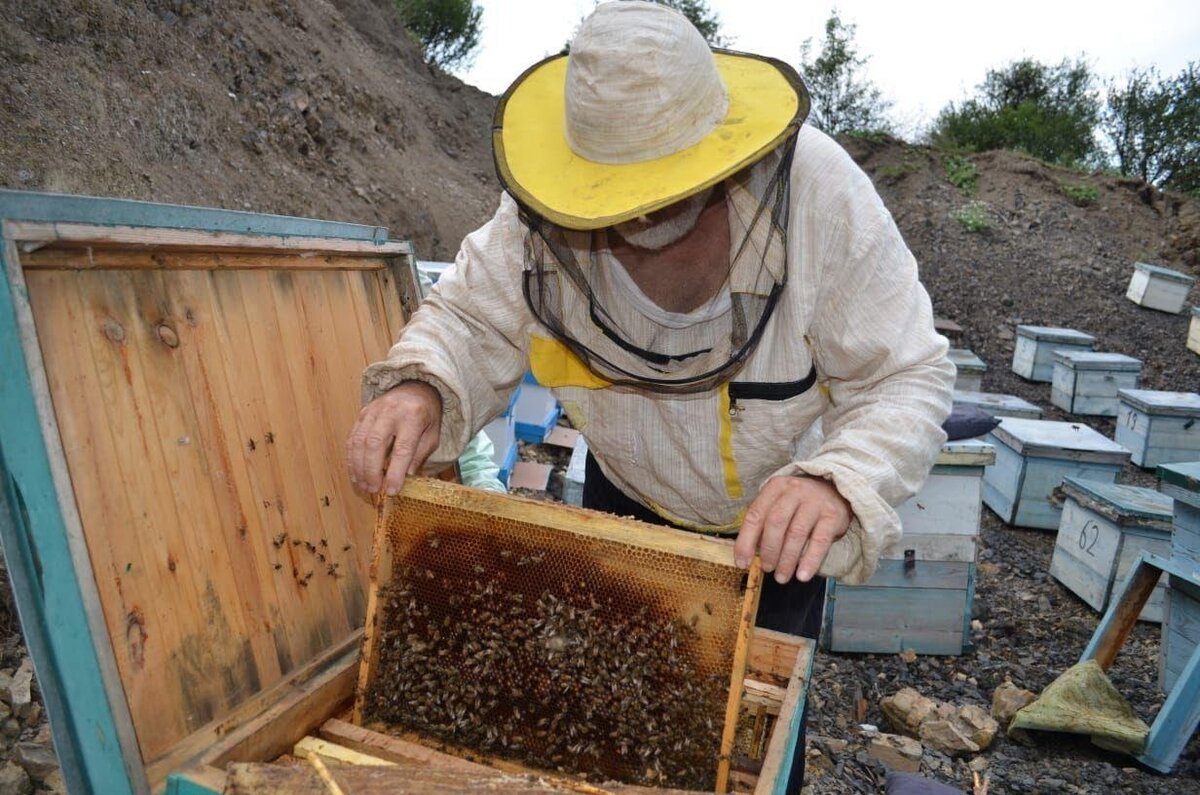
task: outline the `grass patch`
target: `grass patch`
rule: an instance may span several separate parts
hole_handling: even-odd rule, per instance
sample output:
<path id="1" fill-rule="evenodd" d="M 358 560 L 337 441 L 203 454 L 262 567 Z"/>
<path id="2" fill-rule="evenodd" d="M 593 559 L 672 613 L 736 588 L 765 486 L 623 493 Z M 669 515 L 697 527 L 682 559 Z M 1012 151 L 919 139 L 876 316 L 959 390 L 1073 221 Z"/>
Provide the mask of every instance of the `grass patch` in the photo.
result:
<path id="1" fill-rule="evenodd" d="M 951 218 L 957 221 L 969 232 L 978 233 L 990 230 L 995 224 L 991 211 L 985 203 L 980 201 L 973 201 L 953 211 L 949 214 Z"/>
<path id="2" fill-rule="evenodd" d="M 896 164 L 890 164 L 882 166 L 876 170 L 876 175 L 881 178 L 893 180 L 901 178 L 909 174 L 917 172 L 921 166 L 918 163 L 907 158 Z"/>
<path id="3" fill-rule="evenodd" d="M 944 164 L 947 180 L 957 188 L 963 196 L 970 196 L 974 194 L 978 177 L 978 172 L 974 164 L 963 156 L 951 154 L 945 158 Z"/>
<path id="4" fill-rule="evenodd" d="M 1059 185 L 1061 192 L 1075 205 L 1081 207 L 1089 206 L 1097 201 L 1099 196 L 1099 191 L 1094 186 L 1084 183 L 1073 183 L 1061 182 Z"/>

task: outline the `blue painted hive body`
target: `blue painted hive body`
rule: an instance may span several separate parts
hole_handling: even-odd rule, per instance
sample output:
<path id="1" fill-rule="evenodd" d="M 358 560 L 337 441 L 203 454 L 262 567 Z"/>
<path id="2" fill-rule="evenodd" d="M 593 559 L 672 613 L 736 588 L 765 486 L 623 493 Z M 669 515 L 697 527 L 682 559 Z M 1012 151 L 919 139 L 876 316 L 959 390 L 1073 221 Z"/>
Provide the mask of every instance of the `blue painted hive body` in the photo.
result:
<path id="1" fill-rule="evenodd" d="M 1118 392 L 1119 401 L 1115 437 L 1116 441 L 1131 451 L 1133 463 L 1150 470 L 1162 464 L 1200 460 L 1200 394 L 1147 390 L 1123 389 Z"/>
<path id="2" fill-rule="evenodd" d="M 1160 684 L 1164 691 L 1170 691 L 1200 643 L 1200 588 L 1174 575 L 1168 577 L 1168 588 L 1165 604 L 1160 655 Z M 1174 499 L 1171 551 L 1171 560 L 1200 575 L 1200 461 L 1159 466 L 1158 472 L 1163 493 Z"/>
<path id="3" fill-rule="evenodd" d="M 1066 497 L 1050 568 L 1051 574 L 1095 610 L 1102 611 L 1106 608 L 1114 590 L 1122 581 L 1143 550 L 1161 556 L 1170 555 L 1172 500 L 1156 490 L 1066 477 L 1061 488 Z M 1142 620 L 1158 622 L 1162 620 L 1164 584 L 1159 584 L 1139 615 Z"/>
<path id="4" fill-rule="evenodd" d="M 982 389 L 982 379 L 987 367 L 986 363 L 972 351 L 964 349 L 950 349 L 947 355 L 956 368 L 955 390 L 976 391 Z"/>
<path id="5" fill-rule="evenodd" d="M 1042 409 L 1034 404 L 1019 397 L 1012 395 L 972 391 L 964 391 L 956 389 L 954 393 L 953 400 L 955 405 L 976 407 L 986 411 L 996 417 L 1013 417 L 1031 419 L 1040 419 L 1043 413 Z"/>
<path id="6" fill-rule="evenodd" d="M 1062 508 L 1051 499 L 1052 493 L 1068 476 L 1113 483 L 1122 466 L 1129 460 L 1129 451 L 1082 423 L 1006 418 L 987 438 L 996 444 L 997 463 L 984 471 L 983 500 L 1006 523 L 1018 526 L 1045 529 L 1058 529 Z"/>
<path id="7" fill-rule="evenodd" d="M 1016 331 L 1016 343 L 1014 349 L 1012 368 L 1013 372 L 1029 380 L 1039 382 L 1051 382 L 1053 378 L 1054 352 L 1060 350 L 1072 350 L 1085 351 L 1094 349 L 1095 341 L 1093 336 L 1073 329 L 1024 325 L 1018 325 Z"/>
<path id="8" fill-rule="evenodd" d="M 1135 389 L 1139 384 L 1142 365 L 1140 360 L 1119 353 L 1084 351 L 1055 351 L 1051 399 L 1053 404 L 1072 414 L 1103 416 L 1116 416 L 1118 412 L 1118 389 Z"/>
<path id="9" fill-rule="evenodd" d="M 828 649 L 845 652 L 895 653 L 910 649 L 922 654 L 958 655 L 969 649 L 979 527 L 981 515 L 981 485 L 984 468 L 995 459 L 994 447 L 977 439 L 945 443 L 928 480 L 919 493 L 896 509 L 905 528 L 902 538 L 882 551 L 878 570 L 866 584 L 859 586 L 839 585 L 830 580 L 822 641 Z"/>

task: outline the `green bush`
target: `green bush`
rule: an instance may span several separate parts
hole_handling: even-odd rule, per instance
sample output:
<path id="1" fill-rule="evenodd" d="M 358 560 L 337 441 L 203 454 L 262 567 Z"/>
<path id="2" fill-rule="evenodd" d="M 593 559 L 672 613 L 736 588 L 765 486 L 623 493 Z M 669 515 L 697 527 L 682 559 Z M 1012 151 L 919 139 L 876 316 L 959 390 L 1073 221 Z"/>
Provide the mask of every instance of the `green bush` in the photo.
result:
<path id="1" fill-rule="evenodd" d="M 989 230 L 995 225 L 992 214 L 986 203 L 979 201 L 973 201 L 949 213 L 950 217 L 960 223 L 967 231 L 977 233 Z"/>
<path id="2" fill-rule="evenodd" d="M 945 158 L 944 166 L 947 179 L 953 185 L 965 196 L 972 196 L 976 188 L 978 173 L 977 169 L 973 162 L 959 155 L 950 155 Z"/>
<path id="3" fill-rule="evenodd" d="M 1127 74 L 1123 85 L 1109 82 L 1103 128 L 1113 150 L 1121 174 L 1137 176 L 1160 187 L 1200 195 L 1200 63 L 1190 62 L 1176 77 L 1162 78 L 1153 67 L 1146 70 L 1134 69 Z"/>
<path id="4" fill-rule="evenodd" d="M 1085 207 L 1095 203 L 1098 200 L 1099 194 L 1098 190 L 1094 186 L 1083 183 L 1068 183 L 1064 182 L 1059 184 L 1062 192 L 1075 206 Z"/>
<path id="5" fill-rule="evenodd" d="M 470 65 L 480 41 L 482 9 L 471 0 L 396 0 L 396 5 L 406 29 L 421 48 L 424 59 L 428 63 L 448 71 Z"/>

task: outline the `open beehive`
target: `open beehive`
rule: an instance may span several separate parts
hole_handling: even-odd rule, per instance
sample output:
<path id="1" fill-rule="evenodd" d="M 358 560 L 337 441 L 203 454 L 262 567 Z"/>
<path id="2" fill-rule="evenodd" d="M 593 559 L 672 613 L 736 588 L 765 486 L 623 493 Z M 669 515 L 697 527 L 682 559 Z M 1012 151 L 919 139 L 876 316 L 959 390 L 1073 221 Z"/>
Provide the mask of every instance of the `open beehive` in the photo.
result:
<path id="1" fill-rule="evenodd" d="M 600 779 L 711 790 L 724 789 L 761 572 L 754 566 L 749 574 L 734 567 L 731 543 L 579 509 L 481 492 L 438 481 L 413 481 L 382 509 L 373 547 L 366 636 L 354 722 L 404 732 L 479 756 L 511 759 L 533 767 Z"/>

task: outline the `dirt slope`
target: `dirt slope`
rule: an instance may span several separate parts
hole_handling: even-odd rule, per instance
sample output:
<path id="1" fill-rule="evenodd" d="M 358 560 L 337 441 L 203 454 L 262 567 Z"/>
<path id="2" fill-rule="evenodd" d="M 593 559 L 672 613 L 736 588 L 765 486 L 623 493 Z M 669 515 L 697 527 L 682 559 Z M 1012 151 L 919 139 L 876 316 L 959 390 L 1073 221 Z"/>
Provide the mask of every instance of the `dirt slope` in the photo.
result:
<path id="1" fill-rule="evenodd" d="M 2 0 L 0 34 L 0 187 L 104 195 L 383 224 L 395 235 L 414 238 L 420 258 L 452 257 L 460 238 L 490 214 L 498 199 L 487 134 L 495 99 L 425 65 L 403 31 L 390 0 L 222 0 L 76 0 L 60 2 Z"/>

